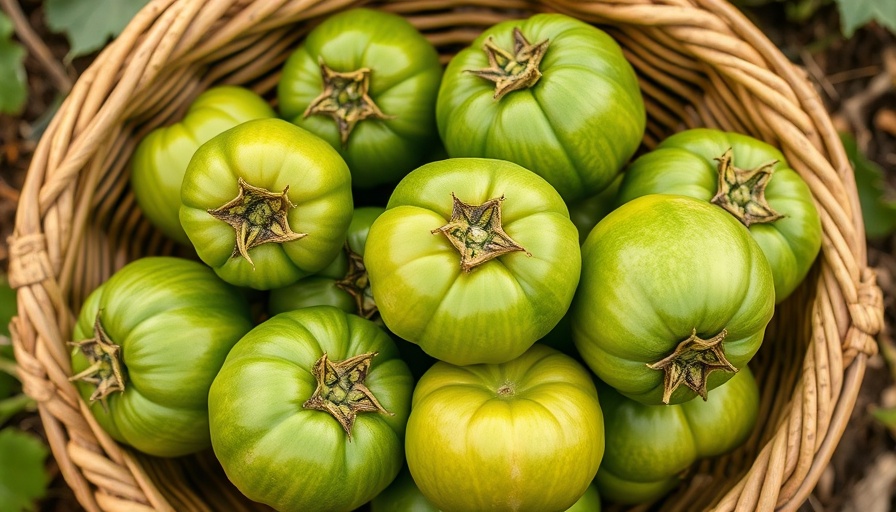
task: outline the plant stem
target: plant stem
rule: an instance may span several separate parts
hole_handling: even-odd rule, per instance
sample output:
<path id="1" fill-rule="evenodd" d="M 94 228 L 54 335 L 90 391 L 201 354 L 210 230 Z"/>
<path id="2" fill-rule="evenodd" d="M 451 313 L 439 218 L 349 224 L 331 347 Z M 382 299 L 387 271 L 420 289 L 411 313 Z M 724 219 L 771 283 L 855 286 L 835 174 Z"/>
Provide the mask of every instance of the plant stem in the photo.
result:
<path id="1" fill-rule="evenodd" d="M 18 374 L 17 366 L 15 362 L 2 357 L 0 357 L 0 372 L 6 373 L 19 380 L 21 380 Z"/>
<path id="2" fill-rule="evenodd" d="M 32 409 L 36 404 L 32 399 L 23 393 L 18 393 L 20 394 L 1 400 L 0 401 L 0 425 L 4 424 L 11 418 L 17 414 L 27 409 Z"/>

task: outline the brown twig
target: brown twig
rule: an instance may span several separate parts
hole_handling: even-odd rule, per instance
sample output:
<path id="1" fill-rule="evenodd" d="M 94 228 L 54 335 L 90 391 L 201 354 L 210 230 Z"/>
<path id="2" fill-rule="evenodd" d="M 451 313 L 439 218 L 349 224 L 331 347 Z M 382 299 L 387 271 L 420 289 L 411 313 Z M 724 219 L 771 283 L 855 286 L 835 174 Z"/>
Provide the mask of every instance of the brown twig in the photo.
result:
<path id="1" fill-rule="evenodd" d="M 874 65 L 870 65 L 859 68 L 847 70 L 831 74 L 827 78 L 831 84 L 838 84 L 859 79 L 872 77 L 880 73 L 880 66 Z"/>
<path id="2" fill-rule="evenodd" d="M 0 0 L 0 5 L 12 21 L 16 33 L 19 38 L 47 71 L 58 91 L 64 94 L 68 93 L 72 87 L 72 81 L 65 71 L 61 63 L 55 58 L 50 50 L 30 25 L 16 0 Z"/>
<path id="3" fill-rule="evenodd" d="M 844 101 L 838 113 L 849 122 L 854 131 L 857 145 L 861 152 L 865 153 L 872 138 L 872 134 L 864 119 L 868 107 L 875 101 L 887 93 L 896 89 L 896 46 L 889 46 L 884 51 L 884 66 L 880 73 L 871 80 L 864 91 Z"/>
<path id="4" fill-rule="evenodd" d="M 831 99 L 835 101 L 839 100 L 839 93 L 826 76 L 824 72 L 812 55 L 808 50 L 803 50 L 801 53 L 801 57 L 809 73 Z"/>
<path id="5" fill-rule="evenodd" d="M 20 196 L 20 192 L 16 189 L 7 184 L 1 177 L 0 179 L 0 197 L 4 198 L 14 204 L 18 202 Z"/>

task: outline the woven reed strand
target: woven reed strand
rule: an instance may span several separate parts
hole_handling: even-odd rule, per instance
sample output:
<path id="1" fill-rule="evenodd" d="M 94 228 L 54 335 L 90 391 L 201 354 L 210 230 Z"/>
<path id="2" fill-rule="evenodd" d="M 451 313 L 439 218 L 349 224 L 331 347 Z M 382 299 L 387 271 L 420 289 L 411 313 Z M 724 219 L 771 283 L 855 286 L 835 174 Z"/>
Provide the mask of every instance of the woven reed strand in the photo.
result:
<path id="1" fill-rule="evenodd" d="M 545 11 L 562 12 L 598 25 L 616 37 L 638 72 L 649 115 L 645 149 L 682 128 L 705 126 L 745 132 L 778 146 L 811 188 L 822 216 L 824 235 L 821 257 L 804 285 L 778 309 L 754 368 L 762 390 L 760 426 L 743 448 L 727 456 L 698 464 L 678 491 L 663 502 L 663 510 L 796 510 L 811 492 L 846 426 L 883 318 L 881 293 L 866 262 L 864 232 L 851 168 L 821 101 L 802 71 L 795 67 L 741 14 L 722 0 L 610 0 L 605 2 L 497 0 L 408 0 L 366 4 L 405 16 L 440 49 L 443 61 L 493 23 Z M 78 500 L 88 510 L 259 510 L 231 487 L 209 453 L 177 460 L 156 459 L 121 448 L 100 429 L 68 380 L 71 370 L 66 345 L 78 309 L 89 292 L 127 262 L 147 254 L 171 254 L 178 250 L 143 219 L 128 188 L 129 158 L 143 134 L 178 119 L 197 94 L 214 84 L 243 84 L 271 98 L 283 62 L 311 26 L 330 13 L 364 3 L 348 1 L 224 0 L 153 0 L 83 74 L 49 126 L 34 155 L 21 196 L 11 248 L 10 277 L 19 298 L 19 312 L 12 324 L 13 344 L 27 394 L 35 399 L 54 455 Z"/>

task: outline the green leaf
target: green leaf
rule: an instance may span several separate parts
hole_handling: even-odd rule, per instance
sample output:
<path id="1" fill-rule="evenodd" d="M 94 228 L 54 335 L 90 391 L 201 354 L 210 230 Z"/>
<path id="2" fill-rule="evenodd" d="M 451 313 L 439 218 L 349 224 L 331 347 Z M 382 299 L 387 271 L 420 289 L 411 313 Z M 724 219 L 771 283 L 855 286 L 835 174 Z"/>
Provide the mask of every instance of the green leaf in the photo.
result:
<path id="1" fill-rule="evenodd" d="M 12 351 L 8 336 L 10 335 L 8 327 L 12 317 L 16 314 L 16 295 L 9 285 L 5 275 L 0 272 L 0 363 L 13 360 Z M 17 379 L 7 373 L 0 366 L 0 400 L 10 396 L 18 391 L 19 387 Z"/>
<path id="2" fill-rule="evenodd" d="M 0 372 L 0 404 L 2 404 L 4 400 L 19 392 L 19 388 L 18 381 L 13 377 L 4 372 Z M 0 425 L 2 425 L 2 421 L 0 421 Z"/>
<path id="3" fill-rule="evenodd" d="M 10 336 L 9 325 L 12 317 L 16 315 L 17 309 L 16 295 L 15 291 L 11 288 L 5 275 L 0 272 L 0 336 Z"/>
<path id="4" fill-rule="evenodd" d="M 871 412 L 875 419 L 881 423 L 896 435 L 896 408 L 890 408 L 874 407 Z"/>
<path id="5" fill-rule="evenodd" d="M 824 6 L 830 3 L 830 0 L 794 0 L 785 4 L 785 11 L 787 20 L 802 24 L 807 22 Z"/>
<path id="6" fill-rule="evenodd" d="M 45 460 L 48 455 L 48 448 L 42 441 L 35 437 L 12 428 L 6 428 L 0 431 L 0 463 L 0 502 L 4 509 L 12 512 L 37 510 L 36 501 L 44 497 L 46 493 L 49 478 L 45 470 Z"/>
<path id="7" fill-rule="evenodd" d="M 27 80 L 24 65 L 25 49 L 12 39 L 14 29 L 12 21 L 0 10 L 0 113 L 19 114 L 24 106 L 27 95 Z"/>
<path id="8" fill-rule="evenodd" d="M 836 0 L 841 18 L 841 29 L 844 35 L 848 38 L 854 34 L 855 30 L 871 22 L 875 21 L 896 35 L 896 1 L 892 0 Z"/>
<path id="9" fill-rule="evenodd" d="M 69 58 L 91 53 L 102 48 L 110 38 L 118 35 L 149 0 L 45 0 L 44 5 L 47 24 L 55 32 L 65 32 L 70 44 Z"/>
<path id="10" fill-rule="evenodd" d="M 23 393 L 18 394 L 7 398 L 0 399 L 0 427 L 11 418 L 25 410 L 33 410 L 36 404 L 32 399 Z"/>
<path id="11" fill-rule="evenodd" d="M 848 157 L 855 171 L 855 178 L 865 226 L 866 236 L 870 239 L 882 238 L 891 234 L 896 230 L 896 203 L 891 199 L 893 191 L 889 190 L 884 180 L 884 174 L 882 168 L 859 152 L 855 139 L 851 135 L 842 133 L 841 138 Z"/>

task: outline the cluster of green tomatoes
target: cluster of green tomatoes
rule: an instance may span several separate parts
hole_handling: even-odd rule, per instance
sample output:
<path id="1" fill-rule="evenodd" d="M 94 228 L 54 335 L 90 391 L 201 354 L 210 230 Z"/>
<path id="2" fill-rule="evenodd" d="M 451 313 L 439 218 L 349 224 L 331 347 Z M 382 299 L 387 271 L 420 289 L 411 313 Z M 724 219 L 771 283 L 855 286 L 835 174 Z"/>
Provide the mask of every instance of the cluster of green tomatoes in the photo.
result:
<path id="1" fill-rule="evenodd" d="M 442 67 L 437 51 L 410 23 L 395 15 L 358 8 L 332 16 L 313 29 L 283 67 L 274 104 L 243 88 L 222 85 L 202 93 L 180 120 L 145 136 L 133 157 L 131 187 L 143 212 L 160 230 L 199 258 L 145 257 L 123 267 L 84 301 L 73 337 L 73 377 L 98 422 L 114 439 L 153 456 L 176 457 L 211 448 L 231 481 L 247 497 L 281 510 L 349 511 L 369 503 L 372 510 L 517 511 L 597 510 L 601 499 L 630 504 L 656 500 L 675 486 L 694 461 L 729 451 L 750 436 L 758 413 L 759 391 L 747 365 L 758 349 L 775 308 L 805 279 L 821 246 L 821 222 L 808 187 L 774 147 L 744 135 L 707 129 L 683 130 L 633 159 L 642 141 L 647 117 L 636 75 L 614 39 L 592 25 L 555 13 L 494 25 Z"/>

